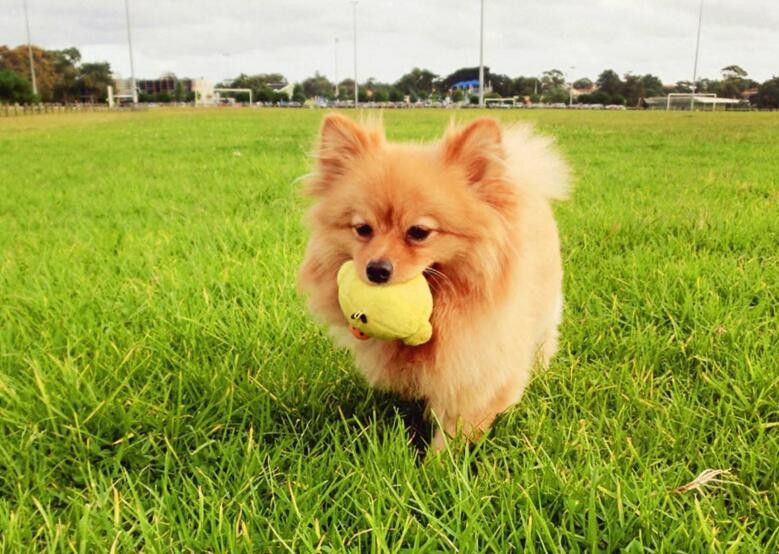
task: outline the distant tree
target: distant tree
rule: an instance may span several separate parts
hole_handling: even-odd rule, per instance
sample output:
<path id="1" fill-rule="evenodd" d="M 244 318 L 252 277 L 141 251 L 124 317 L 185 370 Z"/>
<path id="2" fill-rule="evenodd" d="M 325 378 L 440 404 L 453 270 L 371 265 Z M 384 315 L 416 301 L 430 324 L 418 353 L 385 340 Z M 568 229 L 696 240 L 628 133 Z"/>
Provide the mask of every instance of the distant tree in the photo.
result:
<path id="1" fill-rule="evenodd" d="M 385 89 L 380 89 L 373 91 L 372 100 L 376 102 L 387 102 L 389 99 L 389 92 Z"/>
<path id="2" fill-rule="evenodd" d="M 228 83 L 229 86 L 233 88 L 253 88 L 269 87 L 272 85 L 284 85 L 288 82 L 282 73 L 268 73 L 249 75 L 241 73 L 238 77 Z"/>
<path id="3" fill-rule="evenodd" d="M 54 63 L 54 58 L 45 50 L 34 45 L 31 47 L 35 69 L 36 83 L 39 97 L 46 102 L 54 100 L 54 91 L 58 78 Z M 7 69 L 15 72 L 31 82 L 30 68 L 27 45 L 20 45 L 13 49 L 0 45 L 0 69 Z"/>
<path id="4" fill-rule="evenodd" d="M 21 76 L 30 83 L 31 80 L 26 46 L 19 46 L 12 49 L 4 45 L 0 46 L 0 70 L 9 70 Z M 33 47 L 33 52 L 35 56 L 35 52 L 35 47 Z"/>
<path id="5" fill-rule="evenodd" d="M 59 102 L 67 103 L 78 99 L 79 95 L 78 82 L 78 65 L 81 60 L 81 55 L 78 49 L 73 47 L 60 50 L 46 51 L 53 60 L 53 66 L 57 77 L 53 84 L 52 99 Z"/>
<path id="6" fill-rule="evenodd" d="M 579 96 L 580 103 L 591 104 L 601 104 L 606 105 L 611 104 L 612 99 L 610 95 L 600 90 L 597 90 L 591 94 Z"/>
<path id="7" fill-rule="evenodd" d="M 236 78 L 225 84 L 229 88 L 247 88 L 251 89 L 255 100 L 262 102 L 274 102 L 274 91 L 273 87 L 285 86 L 288 82 L 282 73 L 268 73 L 248 75 L 242 73 Z"/>
<path id="8" fill-rule="evenodd" d="M 0 102 L 15 103 L 19 103 L 23 104 L 30 103 L 34 100 L 31 84 L 24 77 L 13 71 L 9 70 L 0 70 Z"/>
<path id="9" fill-rule="evenodd" d="M 392 86 L 389 91 L 388 96 L 388 100 L 391 102 L 401 102 L 404 98 L 404 94 L 396 87 Z"/>
<path id="10" fill-rule="evenodd" d="M 716 93 L 719 97 L 728 98 L 738 98 L 743 88 L 741 83 L 741 79 L 727 79 L 720 81 L 714 81 L 710 83 L 708 87 L 702 88 L 699 90 L 703 91 Z"/>
<path id="11" fill-rule="evenodd" d="M 660 96 L 664 94 L 664 89 L 662 81 L 658 77 L 651 74 L 646 74 L 641 77 L 644 89 L 645 97 Z"/>
<path id="12" fill-rule="evenodd" d="M 107 87 L 113 84 L 113 78 L 111 72 L 110 65 L 107 61 L 100 63 L 84 63 L 79 67 L 78 76 L 78 84 L 82 100 L 88 100 L 92 102 L 105 100 L 107 96 Z"/>
<path id="13" fill-rule="evenodd" d="M 268 103 L 272 103 L 274 99 L 274 91 L 267 86 L 263 86 L 253 93 L 253 100 L 256 102 Z"/>
<path id="14" fill-rule="evenodd" d="M 543 97 L 543 102 L 548 103 L 567 103 L 569 99 L 569 91 L 566 89 L 561 87 L 557 87 L 545 91 Z"/>
<path id="15" fill-rule="evenodd" d="M 500 97 L 512 97 L 515 93 L 514 83 L 512 79 L 506 75 L 502 74 L 491 74 L 490 83 L 492 87 L 492 91 L 496 93 Z"/>
<path id="16" fill-rule="evenodd" d="M 758 107 L 766 109 L 779 109 L 779 77 L 775 76 L 773 78 L 762 83 L 758 88 L 758 92 L 754 100 Z"/>
<path id="17" fill-rule="evenodd" d="M 404 94 L 410 95 L 416 97 L 429 97 L 433 92 L 434 88 L 434 84 L 438 76 L 430 70 L 415 67 L 408 73 L 404 75 L 394 83 L 395 87 Z"/>
<path id="18" fill-rule="evenodd" d="M 588 78 L 584 77 L 577 80 L 573 83 L 573 88 L 579 90 L 587 90 L 593 87 L 594 84 L 593 81 Z"/>
<path id="19" fill-rule="evenodd" d="M 596 82 L 599 90 L 611 96 L 622 94 L 623 88 L 623 83 L 616 72 L 610 69 L 606 69 L 600 74 Z"/>
<path id="20" fill-rule="evenodd" d="M 301 103 L 305 102 L 306 98 L 304 93 L 303 88 L 300 84 L 295 84 L 293 90 L 292 101 Z"/>
<path id="21" fill-rule="evenodd" d="M 681 93 L 692 93 L 692 82 L 685 80 L 680 80 L 682 81 L 677 81 L 674 88 L 674 92 Z"/>
<path id="22" fill-rule="evenodd" d="M 533 95 L 535 91 L 537 78 L 535 77 L 527 77 L 521 76 L 514 79 L 513 83 L 513 87 L 514 95 L 523 96 L 529 96 Z"/>
<path id="23" fill-rule="evenodd" d="M 351 79 L 343 79 L 338 85 L 339 92 L 338 99 L 343 100 L 353 100 L 354 96 L 354 81 Z"/>
<path id="24" fill-rule="evenodd" d="M 181 80 L 177 80 L 176 83 L 173 97 L 176 102 L 180 102 L 184 100 L 185 94 L 184 89 Z"/>
<path id="25" fill-rule="evenodd" d="M 586 93 L 582 94 L 580 94 L 575 100 L 576 103 L 585 104 L 591 104 L 595 103 L 592 99 L 592 94 Z"/>
<path id="26" fill-rule="evenodd" d="M 624 98 L 627 105 L 632 106 L 640 106 L 643 99 L 647 97 L 663 95 L 664 92 L 662 82 L 656 77 L 650 74 L 644 75 L 635 75 L 628 73 L 624 75 L 624 81 L 622 87 L 622 92 L 617 94 L 612 94 L 612 101 L 616 97 L 620 96 Z M 611 102 L 615 104 L 621 102 Z"/>
<path id="27" fill-rule="evenodd" d="M 464 95 L 462 90 L 458 89 L 453 92 L 453 93 L 451 98 L 453 102 L 462 102 L 464 99 Z"/>
<path id="28" fill-rule="evenodd" d="M 622 91 L 627 104 L 630 106 L 639 106 L 642 100 L 645 96 L 645 92 L 644 83 L 641 77 L 628 73 L 624 75 L 624 82 L 622 87 Z"/>
<path id="29" fill-rule="evenodd" d="M 553 89 L 563 88 L 565 84 L 565 77 L 562 71 L 558 69 L 552 69 L 543 72 L 541 79 L 542 86 L 542 90 L 546 91 L 550 91 Z"/>
<path id="30" fill-rule="evenodd" d="M 744 79 L 748 74 L 744 69 L 737 65 L 729 65 L 721 69 L 722 78 L 726 80 L 731 79 Z"/>
<path id="31" fill-rule="evenodd" d="M 753 80 L 747 79 L 747 71 L 737 65 L 730 65 L 722 68 L 721 73 L 724 80 L 716 82 L 716 86 L 712 88 L 712 91 L 723 97 L 732 98 L 740 98 L 743 91 L 755 85 Z"/>
<path id="32" fill-rule="evenodd" d="M 235 100 L 235 102 L 242 103 L 248 103 L 250 100 L 250 96 L 248 92 L 239 91 L 232 91 L 228 92 L 219 92 L 221 98 L 231 98 Z M 154 101 L 162 103 L 170 102 L 172 98 L 168 93 L 158 93 L 154 95 Z M 274 94 L 274 90 L 267 88 L 261 89 L 264 93 L 263 98 L 267 101 L 272 101 Z M 252 101 L 260 101 L 259 98 L 254 97 L 252 92 Z"/>
<path id="33" fill-rule="evenodd" d="M 302 86 L 304 94 L 308 98 L 320 97 L 325 98 L 332 98 L 334 93 L 334 84 L 318 72 L 316 72 L 314 76 L 306 79 L 302 82 Z"/>
<path id="34" fill-rule="evenodd" d="M 283 91 L 273 91 L 271 101 L 274 103 L 285 102 L 289 102 L 290 98 L 288 93 Z"/>
<path id="35" fill-rule="evenodd" d="M 385 102 L 389 100 L 391 92 L 394 88 L 397 91 L 395 97 L 399 95 L 401 99 L 403 95 L 391 84 L 378 81 L 373 78 L 371 78 L 361 85 L 366 91 L 366 93 L 370 100 L 377 102 Z"/>
<path id="36" fill-rule="evenodd" d="M 717 85 L 718 85 L 719 81 L 715 81 L 707 78 L 699 78 L 695 83 L 695 91 L 701 93 L 706 93 L 713 92 Z"/>

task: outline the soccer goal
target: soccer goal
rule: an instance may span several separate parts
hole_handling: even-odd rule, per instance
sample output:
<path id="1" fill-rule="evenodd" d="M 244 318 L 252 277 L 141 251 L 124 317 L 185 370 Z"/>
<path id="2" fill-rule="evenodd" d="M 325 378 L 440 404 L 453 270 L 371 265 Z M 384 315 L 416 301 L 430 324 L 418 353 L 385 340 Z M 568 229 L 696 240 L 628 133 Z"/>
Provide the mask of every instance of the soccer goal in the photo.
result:
<path id="1" fill-rule="evenodd" d="M 239 92 L 248 93 L 249 97 L 249 104 L 252 105 L 253 103 L 252 89 L 244 88 L 215 88 L 212 90 L 216 93 L 225 92 Z"/>
<path id="2" fill-rule="evenodd" d="M 485 99 L 485 107 L 488 108 L 493 107 L 497 107 L 506 108 L 515 107 L 517 102 L 518 96 L 507 98 L 489 98 Z"/>
<path id="3" fill-rule="evenodd" d="M 742 103 L 739 99 L 723 98 L 718 98 L 716 93 L 670 93 L 667 95 L 666 108 L 667 111 L 671 109 L 673 98 L 685 99 L 689 99 L 690 110 L 694 109 L 694 104 L 699 104 L 703 106 L 711 106 L 711 110 L 715 111 L 718 105 L 722 106 L 735 105 Z"/>

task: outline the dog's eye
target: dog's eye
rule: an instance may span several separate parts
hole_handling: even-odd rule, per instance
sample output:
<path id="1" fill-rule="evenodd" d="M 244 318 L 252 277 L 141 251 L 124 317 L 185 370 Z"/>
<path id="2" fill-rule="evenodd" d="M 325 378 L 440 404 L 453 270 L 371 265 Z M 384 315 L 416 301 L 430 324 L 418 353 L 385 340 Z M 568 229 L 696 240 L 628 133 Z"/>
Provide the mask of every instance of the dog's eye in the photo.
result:
<path id="1" fill-rule="evenodd" d="M 411 226 L 407 231 L 407 238 L 413 241 L 420 242 L 425 240 L 431 234 L 431 230 L 424 227 L 418 226 Z"/>
<path id="2" fill-rule="evenodd" d="M 357 235 L 364 238 L 368 238 L 372 236 L 373 230 L 371 226 L 367 224 L 361 224 L 354 227 L 354 230 Z"/>

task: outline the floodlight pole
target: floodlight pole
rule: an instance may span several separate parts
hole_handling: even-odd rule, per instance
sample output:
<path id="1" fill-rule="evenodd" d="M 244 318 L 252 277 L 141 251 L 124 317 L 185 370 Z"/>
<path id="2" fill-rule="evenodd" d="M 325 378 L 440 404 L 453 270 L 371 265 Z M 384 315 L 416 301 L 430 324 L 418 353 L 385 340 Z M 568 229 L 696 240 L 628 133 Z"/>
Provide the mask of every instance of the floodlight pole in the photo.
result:
<path id="1" fill-rule="evenodd" d="M 484 0 L 481 0 L 480 15 L 480 43 L 479 66 L 479 105 L 482 109 L 484 106 L 484 66 L 483 62 L 484 54 Z"/>
<path id="2" fill-rule="evenodd" d="M 33 94 L 37 96 L 38 93 L 37 88 L 36 78 L 34 66 L 33 55 L 31 45 L 30 31 L 28 11 L 27 4 L 27 0 L 24 0 L 23 3 L 25 18 L 27 38 L 28 51 L 31 79 Z"/>
<path id="3" fill-rule="evenodd" d="M 125 0 L 126 16 L 126 22 L 128 41 L 131 78 L 130 80 L 133 100 L 133 104 L 138 104 L 138 96 L 137 92 L 134 68 L 133 52 L 131 36 L 130 16 L 129 7 L 129 0 Z"/>
<path id="4" fill-rule="evenodd" d="M 700 3 L 698 25 L 697 31 L 696 48 L 695 53 L 693 74 L 692 87 L 692 91 L 690 103 L 690 109 L 692 112 L 694 108 L 695 92 L 696 88 L 697 72 L 697 68 L 698 62 L 700 41 L 702 17 L 703 9 L 703 0 L 701 0 Z"/>
<path id="5" fill-rule="evenodd" d="M 572 106 L 573 100 L 573 81 L 570 81 L 571 77 L 569 77 L 569 108 L 573 107 Z M 575 66 L 570 66 L 569 70 L 570 68 L 569 74 L 572 74 L 575 69 Z"/>
<path id="6" fill-rule="evenodd" d="M 355 110 L 358 106 L 358 91 L 357 68 L 357 34 L 356 11 L 358 0 L 352 0 L 353 10 L 353 46 L 354 68 L 354 100 Z"/>
<path id="7" fill-rule="evenodd" d="M 334 53 L 335 63 L 334 67 L 335 83 L 335 97 L 337 101 L 339 95 L 338 82 L 338 54 L 339 38 L 335 36 L 334 43 Z"/>

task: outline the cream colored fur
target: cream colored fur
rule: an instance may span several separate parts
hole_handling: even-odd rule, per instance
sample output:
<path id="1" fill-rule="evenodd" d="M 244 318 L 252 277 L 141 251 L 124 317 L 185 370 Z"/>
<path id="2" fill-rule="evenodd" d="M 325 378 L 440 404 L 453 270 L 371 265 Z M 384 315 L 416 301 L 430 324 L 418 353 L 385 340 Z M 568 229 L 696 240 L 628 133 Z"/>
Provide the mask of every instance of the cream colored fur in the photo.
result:
<path id="1" fill-rule="evenodd" d="M 370 385 L 427 400 L 429 410 L 440 426 L 433 439 L 433 449 L 443 448 L 447 436 L 462 434 L 473 440 L 489 427 L 496 416 L 520 400 L 537 359 L 546 366 L 558 349 L 558 331 L 563 309 L 561 253 L 556 224 L 549 200 L 566 198 L 570 185 L 569 169 L 549 138 L 536 135 L 529 126 L 514 126 L 500 133 L 494 123 L 483 119 L 482 130 L 474 123 L 458 138 L 452 129 L 442 143 L 444 147 L 457 139 L 476 151 L 457 155 L 475 157 L 483 143 L 500 140 L 496 163 L 502 164 L 514 208 L 505 212 L 495 244 L 464 251 L 463 255 L 479 257 L 484 268 L 491 268 L 501 282 L 501 296 L 480 292 L 472 296 L 452 294 L 452 298 L 435 306 L 433 318 L 435 341 L 434 350 L 414 349 L 380 341 L 356 341 L 347 331 L 334 300 L 334 289 L 329 276 L 345 257 L 358 255 L 340 250 L 348 247 L 345 236 L 328 241 L 328 209 L 339 201 L 335 195 L 328 199 L 328 185 L 326 170 L 338 161 L 336 157 L 324 159 L 319 175 L 313 179 L 312 189 L 325 198 L 312 209 L 313 235 L 300 276 L 301 287 L 311 294 L 310 306 L 327 320 L 337 341 L 353 351 L 356 364 Z M 398 150 L 377 135 L 358 135 L 361 131 L 339 115 L 324 124 L 322 141 L 328 153 L 337 151 L 338 141 L 345 142 L 357 168 L 364 156 L 375 164 L 389 163 L 394 176 L 403 175 L 403 166 L 419 167 L 419 174 L 436 169 L 440 163 L 437 147 L 421 146 Z M 339 172 L 331 179 L 349 178 L 342 166 L 335 166 Z M 510 263 L 499 266 L 495 252 L 500 252 Z M 493 283 L 473 283 L 476 292 Z M 325 136 L 328 124 L 335 129 L 330 140 Z M 402 152 L 404 163 L 392 161 Z M 479 273 L 471 271 L 469 279 L 479 279 Z M 433 188 L 433 173 L 427 180 Z M 405 198 L 395 198 L 400 206 Z"/>

